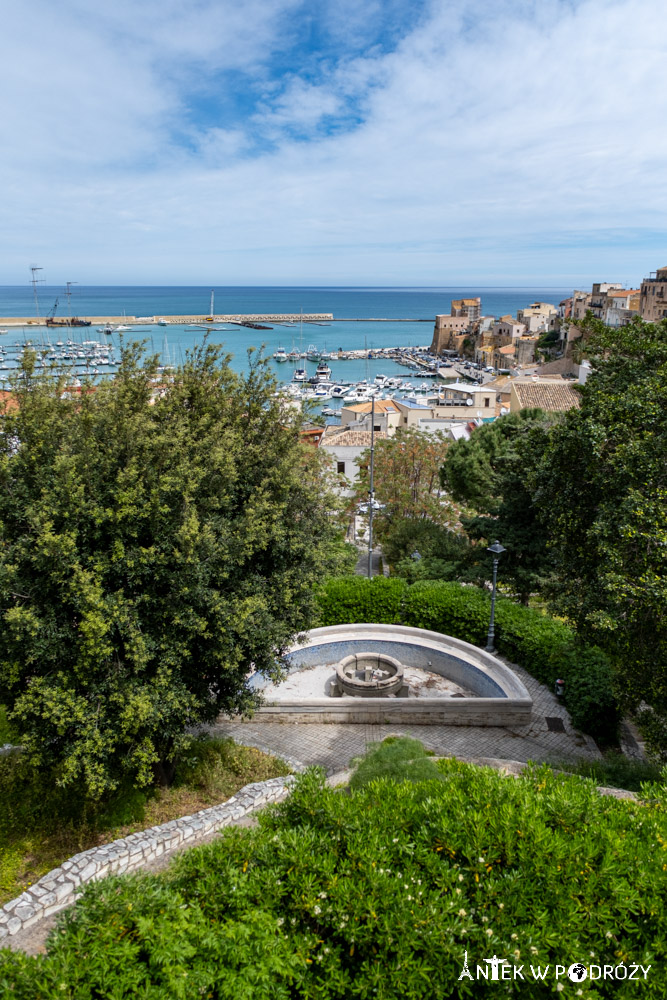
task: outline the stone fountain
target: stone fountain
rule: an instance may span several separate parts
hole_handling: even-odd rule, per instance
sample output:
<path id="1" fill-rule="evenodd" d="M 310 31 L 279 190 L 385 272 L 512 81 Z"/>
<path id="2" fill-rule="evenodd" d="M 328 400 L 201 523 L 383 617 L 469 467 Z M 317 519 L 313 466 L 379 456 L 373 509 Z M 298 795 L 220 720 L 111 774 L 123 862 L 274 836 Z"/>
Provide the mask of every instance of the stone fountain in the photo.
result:
<path id="1" fill-rule="evenodd" d="M 362 651 L 345 657 L 336 666 L 336 682 L 330 689 L 331 696 L 340 697 L 344 695 L 356 697 L 382 697 L 399 696 L 407 697 L 408 690 L 404 682 L 404 672 L 402 662 L 386 654 L 367 651 Z"/>

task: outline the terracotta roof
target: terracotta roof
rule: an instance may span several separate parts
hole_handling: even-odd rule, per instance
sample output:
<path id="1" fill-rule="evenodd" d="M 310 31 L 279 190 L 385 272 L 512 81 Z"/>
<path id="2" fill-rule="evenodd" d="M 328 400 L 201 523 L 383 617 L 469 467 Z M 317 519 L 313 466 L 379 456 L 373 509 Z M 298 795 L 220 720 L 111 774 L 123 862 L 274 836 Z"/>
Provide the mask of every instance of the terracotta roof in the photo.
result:
<path id="1" fill-rule="evenodd" d="M 13 392 L 2 390 L 0 393 L 0 412 L 7 413 L 18 409 L 18 403 Z"/>
<path id="2" fill-rule="evenodd" d="M 508 356 L 516 354 L 514 345 L 510 344 L 505 346 L 498 349 L 498 353 L 505 355 L 503 356 Z"/>
<path id="3" fill-rule="evenodd" d="M 321 446 L 350 447 L 370 447 L 371 443 L 371 431 L 348 430 L 342 427 L 336 427 L 328 426 L 320 442 Z M 379 432 L 374 433 L 374 439 L 383 439 L 387 438 L 387 434 L 383 431 Z"/>
<path id="4" fill-rule="evenodd" d="M 376 400 L 374 408 L 376 413 L 381 412 L 399 412 L 397 407 L 392 400 Z M 343 408 L 358 413 L 371 413 L 373 405 L 371 402 L 367 402 L 343 407 Z"/>
<path id="5" fill-rule="evenodd" d="M 606 293 L 608 297 L 622 297 L 635 296 L 640 294 L 640 290 L 617 290 L 613 291 L 610 291 Z"/>
<path id="6" fill-rule="evenodd" d="M 522 408 L 539 408 L 549 411 L 564 411 L 581 405 L 581 396 L 571 383 L 563 380 L 546 382 L 515 380 L 512 385 L 518 401 Z"/>

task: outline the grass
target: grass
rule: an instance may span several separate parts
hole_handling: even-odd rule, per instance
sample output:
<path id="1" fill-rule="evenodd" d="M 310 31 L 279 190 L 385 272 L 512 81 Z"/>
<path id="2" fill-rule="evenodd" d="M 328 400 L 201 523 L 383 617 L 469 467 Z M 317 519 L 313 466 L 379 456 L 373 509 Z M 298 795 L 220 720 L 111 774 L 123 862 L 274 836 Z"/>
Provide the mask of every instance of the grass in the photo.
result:
<path id="1" fill-rule="evenodd" d="M 661 766 L 648 761 L 634 760 L 626 757 L 618 751 L 608 751 L 602 759 L 573 761 L 565 760 L 553 765 L 554 769 L 594 779 L 597 785 L 624 789 L 637 792 L 641 791 L 641 784 L 647 782 L 664 782 Z"/>
<path id="2" fill-rule="evenodd" d="M 0 905 L 19 894 L 50 870 L 78 852 L 223 802 L 246 784 L 290 773 L 286 764 L 253 748 L 239 746 L 229 739 L 210 739 L 195 744 L 184 759 L 178 762 L 175 780 L 170 788 L 135 789 L 128 785 L 101 804 L 86 800 L 77 789 L 58 789 L 51 777 L 32 773 L 17 753 L 0 758 L 0 799 L 3 803 L 0 819 Z"/>

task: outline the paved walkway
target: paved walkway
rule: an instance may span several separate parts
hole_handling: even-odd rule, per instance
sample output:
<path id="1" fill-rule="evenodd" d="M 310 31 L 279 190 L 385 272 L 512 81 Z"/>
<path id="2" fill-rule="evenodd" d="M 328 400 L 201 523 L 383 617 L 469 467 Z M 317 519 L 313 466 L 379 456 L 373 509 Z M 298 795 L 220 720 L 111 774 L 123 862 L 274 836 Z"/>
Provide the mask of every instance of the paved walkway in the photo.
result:
<path id="1" fill-rule="evenodd" d="M 387 735 L 409 735 L 418 739 L 428 748 L 443 756 L 484 757 L 518 761 L 555 761 L 562 759 L 601 757 L 593 740 L 573 729 L 567 711 L 553 694 L 519 667 L 508 663 L 529 690 L 534 702 L 531 725 L 516 728 L 440 726 L 294 723 L 222 721 L 210 728 L 215 735 L 232 736 L 234 740 L 307 765 L 320 765 L 330 774 L 344 770 L 353 758 L 363 753 L 368 743 L 382 741 Z M 563 720 L 564 732 L 550 731 L 546 718 Z"/>

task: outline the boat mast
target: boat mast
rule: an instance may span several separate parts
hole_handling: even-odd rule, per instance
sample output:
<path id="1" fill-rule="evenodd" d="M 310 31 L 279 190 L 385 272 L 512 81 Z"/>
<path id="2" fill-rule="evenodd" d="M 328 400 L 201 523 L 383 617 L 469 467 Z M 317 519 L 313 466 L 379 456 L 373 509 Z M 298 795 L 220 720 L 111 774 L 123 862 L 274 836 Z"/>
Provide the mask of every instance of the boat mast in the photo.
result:
<path id="1" fill-rule="evenodd" d="M 214 316 L 214 291 L 212 288 L 211 292 L 210 305 L 209 315 L 212 319 Z"/>
<path id="2" fill-rule="evenodd" d="M 71 285 L 78 282 L 67 281 L 66 284 L 66 294 L 68 306 L 68 317 L 70 321 L 71 326 Z"/>
<path id="3" fill-rule="evenodd" d="M 31 283 L 33 287 L 34 300 L 35 302 L 36 318 L 39 320 L 40 316 L 37 293 L 37 283 L 44 283 L 44 279 L 38 279 L 35 272 L 42 270 L 42 267 L 35 266 L 31 266 L 30 269 L 32 275 L 31 279 Z"/>

